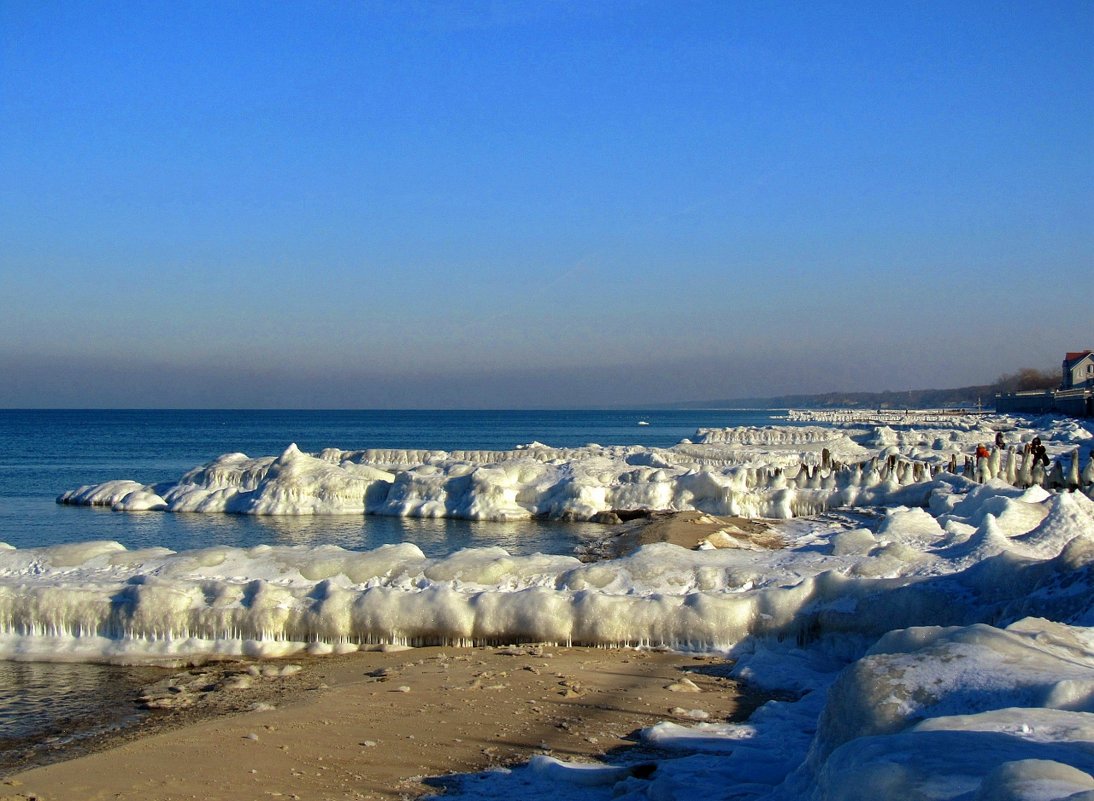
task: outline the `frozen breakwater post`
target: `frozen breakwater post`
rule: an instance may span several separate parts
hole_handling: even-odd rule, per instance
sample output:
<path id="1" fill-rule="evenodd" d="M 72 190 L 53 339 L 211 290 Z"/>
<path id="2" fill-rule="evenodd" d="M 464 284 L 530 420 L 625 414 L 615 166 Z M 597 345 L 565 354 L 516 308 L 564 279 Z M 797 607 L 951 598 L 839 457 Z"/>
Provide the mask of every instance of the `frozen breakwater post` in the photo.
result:
<path id="1" fill-rule="evenodd" d="M 491 520 L 598 519 L 624 510 L 676 510 L 770 518 L 781 547 L 724 536 L 725 548 L 692 551 L 667 543 L 647 544 L 628 556 L 586 564 L 568 555 L 513 555 L 500 548 L 471 548 L 431 559 L 410 542 L 357 552 L 332 546 L 207 547 L 196 551 L 128 550 L 111 541 L 0 551 L 0 653 L 8 658 L 138 661 L 345 652 L 378 645 L 543 643 L 665 647 L 731 656 L 736 676 L 798 700 L 764 705 L 745 723 L 659 724 L 643 731 L 645 741 L 692 756 L 662 760 L 643 778 L 538 757 L 522 769 L 484 778 L 474 792 L 503 797 L 519 782 L 549 781 L 560 787 L 608 786 L 616 798 L 683 798 L 681 789 L 713 782 L 756 799 L 828 798 L 837 788 L 855 798 L 998 798 L 1035 788 L 1046 799 L 1094 788 L 1094 488 L 1090 428 L 1076 421 L 978 416 L 931 421 L 896 419 L 705 430 L 671 448 L 611 447 L 553 448 L 537 443 L 511 451 L 287 450 L 275 458 L 228 454 L 161 485 L 119 480 L 72 490 L 61 501 L 118 509 L 250 514 L 370 514 Z M 999 432 L 1005 446 L 972 463 L 965 459 Z M 1025 446 L 1041 438 L 1051 465 L 1034 464 Z"/>

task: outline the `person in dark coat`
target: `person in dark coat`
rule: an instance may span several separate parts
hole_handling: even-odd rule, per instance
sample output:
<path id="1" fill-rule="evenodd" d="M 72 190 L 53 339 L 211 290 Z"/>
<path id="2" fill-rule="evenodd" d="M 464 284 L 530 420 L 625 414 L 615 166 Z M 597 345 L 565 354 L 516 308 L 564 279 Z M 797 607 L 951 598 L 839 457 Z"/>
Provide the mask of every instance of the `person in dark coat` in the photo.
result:
<path id="1" fill-rule="evenodd" d="M 1042 464 L 1047 468 L 1050 463 L 1045 446 L 1041 442 L 1040 437 L 1034 437 L 1030 444 L 1030 451 L 1033 455 L 1033 465 Z"/>

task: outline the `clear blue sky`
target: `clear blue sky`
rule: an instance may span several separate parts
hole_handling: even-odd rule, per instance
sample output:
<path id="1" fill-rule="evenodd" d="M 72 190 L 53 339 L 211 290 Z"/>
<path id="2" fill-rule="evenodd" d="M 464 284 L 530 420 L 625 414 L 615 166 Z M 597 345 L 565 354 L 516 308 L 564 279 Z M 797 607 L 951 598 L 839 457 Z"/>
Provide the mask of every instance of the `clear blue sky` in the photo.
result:
<path id="1" fill-rule="evenodd" d="M 0 0 L 0 406 L 486 407 L 633 404 L 810 391 L 939 387 L 985 382 L 1023 366 L 1057 368 L 1064 351 L 1094 347 L 1094 2 L 408 2 L 64 2 Z"/>

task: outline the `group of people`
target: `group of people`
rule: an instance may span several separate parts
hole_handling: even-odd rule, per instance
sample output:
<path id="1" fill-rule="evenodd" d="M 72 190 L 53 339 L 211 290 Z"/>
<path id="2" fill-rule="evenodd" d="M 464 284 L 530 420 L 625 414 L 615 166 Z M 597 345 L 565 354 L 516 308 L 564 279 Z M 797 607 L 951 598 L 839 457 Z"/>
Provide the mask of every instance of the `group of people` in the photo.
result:
<path id="1" fill-rule="evenodd" d="M 1039 437 L 1035 436 L 1031 441 L 1024 446 L 1023 453 L 1032 454 L 1033 458 L 1032 465 L 1042 464 L 1047 467 L 1050 463 L 1046 450 Z M 976 459 L 990 458 L 990 452 L 985 444 L 981 443 L 977 446 L 976 453 Z M 996 433 L 994 444 L 997 449 L 1001 450 L 1005 450 L 1007 446 L 1002 431 Z"/>

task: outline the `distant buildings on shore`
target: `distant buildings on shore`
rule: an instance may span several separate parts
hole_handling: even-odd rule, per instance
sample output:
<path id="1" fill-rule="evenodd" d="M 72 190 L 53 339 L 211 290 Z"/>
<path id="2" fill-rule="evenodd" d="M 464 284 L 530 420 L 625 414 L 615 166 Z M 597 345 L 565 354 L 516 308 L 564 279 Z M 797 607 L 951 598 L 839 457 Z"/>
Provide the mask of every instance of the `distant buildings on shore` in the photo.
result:
<path id="1" fill-rule="evenodd" d="M 1079 352 L 1070 352 L 1066 354 L 1063 364 L 1063 381 L 1060 388 L 1063 390 L 1094 387 L 1094 351 L 1086 350 Z"/>
<path id="2" fill-rule="evenodd" d="M 1056 413 L 1079 417 L 1094 417 L 1094 350 L 1067 352 L 1062 364 L 1062 379 L 1059 389 L 1027 391 L 996 395 L 996 410 L 1002 413 Z"/>

